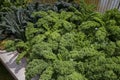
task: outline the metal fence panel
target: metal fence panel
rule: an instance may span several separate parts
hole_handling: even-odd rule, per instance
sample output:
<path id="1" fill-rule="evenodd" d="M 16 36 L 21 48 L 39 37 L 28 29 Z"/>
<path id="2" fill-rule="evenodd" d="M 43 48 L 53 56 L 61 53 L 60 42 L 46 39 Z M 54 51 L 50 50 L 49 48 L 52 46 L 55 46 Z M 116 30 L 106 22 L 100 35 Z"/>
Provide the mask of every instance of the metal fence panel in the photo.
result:
<path id="1" fill-rule="evenodd" d="M 86 0 L 84 1 L 88 4 L 95 4 L 96 6 L 96 11 L 104 13 L 102 12 L 105 12 L 107 10 L 113 9 L 116 8 L 120 10 L 120 0 Z"/>
<path id="2" fill-rule="evenodd" d="M 101 0 L 100 5 L 101 9 L 99 9 L 100 12 L 104 12 L 104 11 L 116 8 L 118 8 L 119 2 L 119 0 Z"/>

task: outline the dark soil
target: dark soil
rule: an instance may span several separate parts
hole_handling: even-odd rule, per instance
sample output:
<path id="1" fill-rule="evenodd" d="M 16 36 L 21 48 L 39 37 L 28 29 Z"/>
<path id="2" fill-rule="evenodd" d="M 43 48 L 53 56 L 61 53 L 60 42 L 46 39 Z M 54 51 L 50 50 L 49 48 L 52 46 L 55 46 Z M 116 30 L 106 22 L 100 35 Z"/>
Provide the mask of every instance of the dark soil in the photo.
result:
<path id="1" fill-rule="evenodd" d="M 3 65 L 0 60 L 0 80 L 15 80 L 7 70 Z"/>

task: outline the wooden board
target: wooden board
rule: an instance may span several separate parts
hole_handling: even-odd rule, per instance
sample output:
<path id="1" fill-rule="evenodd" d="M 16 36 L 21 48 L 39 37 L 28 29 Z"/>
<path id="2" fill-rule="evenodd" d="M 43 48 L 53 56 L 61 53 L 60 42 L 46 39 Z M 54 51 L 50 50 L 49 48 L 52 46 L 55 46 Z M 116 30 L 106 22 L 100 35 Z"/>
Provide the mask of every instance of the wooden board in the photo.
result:
<path id="1" fill-rule="evenodd" d="M 11 74 L 15 79 L 16 80 L 25 80 L 25 72 L 26 60 L 24 59 L 21 60 L 21 64 L 16 64 L 16 59 L 18 55 L 19 54 L 15 51 L 16 52 L 12 52 L 0 51 L 0 59 L 3 64 Z"/>

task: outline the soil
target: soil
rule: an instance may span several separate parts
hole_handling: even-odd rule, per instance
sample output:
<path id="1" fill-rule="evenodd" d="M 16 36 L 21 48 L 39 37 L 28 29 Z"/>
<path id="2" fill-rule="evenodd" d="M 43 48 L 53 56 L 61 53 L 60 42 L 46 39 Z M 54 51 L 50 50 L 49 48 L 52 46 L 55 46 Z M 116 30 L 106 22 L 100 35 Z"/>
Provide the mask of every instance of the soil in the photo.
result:
<path id="1" fill-rule="evenodd" d="M 15 80 L 7 70 L 2 64 L 0 61 L 0 80 Z"/>

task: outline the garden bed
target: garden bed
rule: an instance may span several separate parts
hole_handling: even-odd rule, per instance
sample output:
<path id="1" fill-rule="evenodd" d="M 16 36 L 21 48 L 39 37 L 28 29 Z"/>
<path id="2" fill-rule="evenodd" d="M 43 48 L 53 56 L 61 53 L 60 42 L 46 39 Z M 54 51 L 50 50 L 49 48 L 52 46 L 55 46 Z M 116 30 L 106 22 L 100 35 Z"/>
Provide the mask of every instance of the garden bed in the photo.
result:
<path id="1" fill-rule="evenodd" d="M 2 40 L 6 40 L 1 44 L 2 48 L 8 52 L 1 51 L 1 59 L 13 76 L 18 80 L 51 80 L 120 80 L 120 23 L 120 11 L 117 9 L 109 10 L 102 14 L 98 12 L 94 11 L 95 9 L 93 5 L 88 5 L 82 0 L 80 0 L 80 3 L 78 4 L 72 0 L 57 0 L 59 1 L 51 5 L 52 4 L 42 4 L 37 3 L 29 4 L 25 6 L 17 8 L 13 7 L 10 8 L 10 11 L 3 12 L 1 15 L 1 20 L 0 25 L 1 35 L 6 35 L 5 38 L 0 36 Z M 20 64 L 16 64 L 16 62 L 19 63 Z M 37 79 L 32 78 L 37 77 Z"/>
<path id="2" fill-rule="evenodd" d="M 26 60 L 24 59 L 23 58 L 20 64 L 16 64 L 16 60 L 18 53 L 16 52 L 12 52 L 0 51 L 0 59 L 3 64 L 11 74 L 15 79 L 16 80 L 25 80 L 25 73 L 24 75 L 25 72 Z"/>

